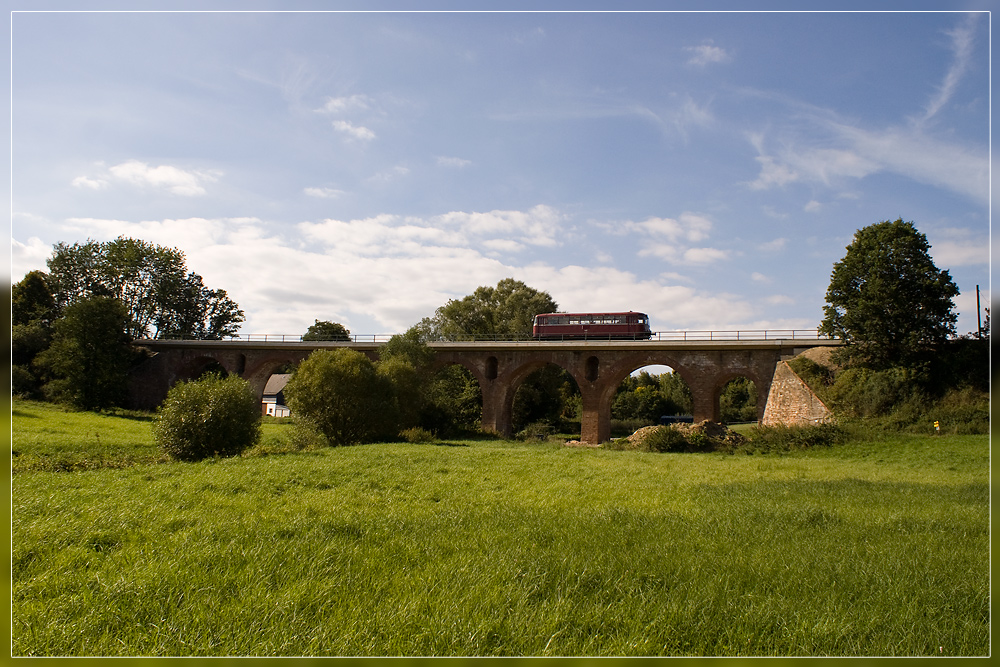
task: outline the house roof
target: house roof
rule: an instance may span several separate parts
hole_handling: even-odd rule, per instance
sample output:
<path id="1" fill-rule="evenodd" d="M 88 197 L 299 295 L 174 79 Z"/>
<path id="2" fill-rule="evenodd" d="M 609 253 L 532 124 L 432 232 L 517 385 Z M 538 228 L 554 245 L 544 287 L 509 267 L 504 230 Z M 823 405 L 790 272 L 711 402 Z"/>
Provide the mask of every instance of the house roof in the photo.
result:
<path id="1" fill-rule="evenodd" d="M 275 374 L 270 376 L 265 386 L 263 394 L 266 396 L 269 395 L 275 395 L 282 391 L 288 382 L 292 374 Z"/>

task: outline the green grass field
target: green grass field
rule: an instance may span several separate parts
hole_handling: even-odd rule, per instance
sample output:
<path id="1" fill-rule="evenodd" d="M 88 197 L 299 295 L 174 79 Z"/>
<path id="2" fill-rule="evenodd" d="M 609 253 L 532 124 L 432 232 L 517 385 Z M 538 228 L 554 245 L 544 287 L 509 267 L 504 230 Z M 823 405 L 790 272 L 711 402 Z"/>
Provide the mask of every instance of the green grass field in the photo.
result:
<path id="1" fill-rule="evenodd" d="M 782 455 L 655 454 L 489 440 L 426 444 L 381 444 L 275 454 L 290 443 L 289 427 L 269 421 L 262 446 L 242 457 L 191 463 L 166 462 L 154 448 L 148 420 L 139 415 L 101 416 L 17 401 L 13 404 L 12 649 L 14 655 L 982 655 L 989 653 L 989 444 L 987 436 L 909 436 L 870 438 L 820 450 Z"/>

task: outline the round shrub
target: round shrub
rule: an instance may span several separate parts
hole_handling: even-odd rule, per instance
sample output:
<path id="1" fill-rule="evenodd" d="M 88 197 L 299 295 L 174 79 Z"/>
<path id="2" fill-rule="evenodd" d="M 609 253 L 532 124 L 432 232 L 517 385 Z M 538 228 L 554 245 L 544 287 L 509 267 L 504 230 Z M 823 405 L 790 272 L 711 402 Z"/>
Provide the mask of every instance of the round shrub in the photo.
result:
<path id="1" fill-rule="evenodd" d="M 377 371 L 375 364 L 360 352 L 344 348 L 329 350 L 317 350 L 301 363 L 291 377 L 284 391 L 288 404 L 294 415 L 309 422 L 335 446 L 356 444 L 394 438 L 398 435 L 399 408 L 392 381 Z"/>
<path id="2" fill-rule="evenodd" d="M 258 443 L 261 436 L 261 410 L 259 401 L 248 382 L 235 375 L 224 378 L 213 374 L 196 381 L 180 383 L 172 387 L 160 408 L 153 424 L 155 440 L 165 453 L 177 460 L 194 461 L 214 456 L 235 456 Z"/>

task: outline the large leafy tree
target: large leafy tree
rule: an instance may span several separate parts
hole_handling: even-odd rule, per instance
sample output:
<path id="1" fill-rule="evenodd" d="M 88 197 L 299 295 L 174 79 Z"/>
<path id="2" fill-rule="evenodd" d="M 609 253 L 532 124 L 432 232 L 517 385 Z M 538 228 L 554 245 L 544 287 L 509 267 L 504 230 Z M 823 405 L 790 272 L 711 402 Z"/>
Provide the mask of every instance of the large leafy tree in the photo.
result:
<path id="1" fill-rule="evenodd" d="M 127 237 L 120 237 L 111 242 L 57 243 L 47 264 L 49 269 L 47 280 L 58 312 L 79 301 L 98 296 L 108 296 L 117 299 L 125 308 L 128 315 L 127 334 L 134 339 L 152 336 L 216 338 L 234 334 L 243 320 L 244 314 L 223 290 L 210 290 L 203 285 L 201 277 L 187 271 L 184 255 L 182 251 Z"/>
<path id="2" fill-rule="evenodd" d="M 496 287 L 480 286 L 470 295 L 460 300 L 451 300 L 436 311 L 434 318 L 422 322 L 421 328 L 426 329 L 429 338 L 476 337 L 495 339 L 512 339 L 527 338 L 531 337 L 533 316 L 542 313 L 556 312 L 558 306 L 548 293 L 539 291 L 511 278 L 500 280 Z"/>
<path id="3" fill-rule="evenodd" d="M 304 341 L 351 341 L 350 331 L 341 324 L 329 321 L 323 321 L 315 320 L 314 324 L 309 326 L 306 333 L 300 338 Z"/>
<path id="4" fill-rule="evenodd" d="M 924 234 L 918 232 L 913 223 L 898 219 L 874 224 L 857 231 L 842 260 L 834 264 L 824 310 L 825 316 L 820 327 L 821 332 L 841 339 L 848 344 L 847 355 L 852 363 L 876 369 L 914 365 L 926 360 L 930 351 L 954 335 L 956 318 L 951 300 L 959 293 L 947 270 L 938 270 L 929 254 L 929 245 Z"/>

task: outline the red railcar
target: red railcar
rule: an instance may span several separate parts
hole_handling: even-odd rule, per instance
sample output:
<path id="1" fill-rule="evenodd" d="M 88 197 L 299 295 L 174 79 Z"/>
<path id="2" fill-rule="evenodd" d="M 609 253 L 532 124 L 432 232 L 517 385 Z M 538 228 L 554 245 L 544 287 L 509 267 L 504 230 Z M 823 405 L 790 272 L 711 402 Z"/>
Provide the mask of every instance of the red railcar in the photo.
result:
<path id="1" fill-rule="evenodd" d="M 552 313 L 535 315 L 533 323 L 533 338 L 540 340 L 593 339 L 615 339 L 644 340 L 652 337 L 647 314 L 630 311 L 610 313 Z"/>

